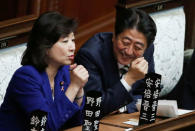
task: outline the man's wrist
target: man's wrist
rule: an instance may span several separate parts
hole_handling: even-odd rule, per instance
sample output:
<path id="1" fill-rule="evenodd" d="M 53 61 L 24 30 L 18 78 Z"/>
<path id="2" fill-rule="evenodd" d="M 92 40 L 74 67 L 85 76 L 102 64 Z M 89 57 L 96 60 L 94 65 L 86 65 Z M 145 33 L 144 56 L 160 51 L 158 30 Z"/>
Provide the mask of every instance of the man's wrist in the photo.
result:
<path id="1" fill-rule="evenodd" d="M 120 81 L 121 81 L 122 84 L 128 92 L 131 90 L 131 85 L 130 85 L 125 81 L 124 76 L 123 76 Z"/>
<path id="2" fill-rule="evenodd" d="M 137 81 L 135 80 L 128 75 L 126 73 L 123 78 L 128 84 L 130 86 L 131 86 Z"/>

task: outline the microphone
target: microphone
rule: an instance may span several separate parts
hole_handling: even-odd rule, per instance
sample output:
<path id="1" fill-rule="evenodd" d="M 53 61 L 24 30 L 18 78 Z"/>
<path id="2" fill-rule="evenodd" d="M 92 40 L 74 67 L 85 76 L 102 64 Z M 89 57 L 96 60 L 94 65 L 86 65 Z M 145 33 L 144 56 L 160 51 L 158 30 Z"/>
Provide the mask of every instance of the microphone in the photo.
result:
<path id="1" fill-rule="evenodd" d="M 139 120 L 139 125 L 148 124 L 154 123 L 155 122 L 157 109 L 158 104 L 158 100 L 159 94 L 161 90 L 160 86 L 161 82 L 161 76 L 160 74 L 152 73 L 147 73 L 144 80 L 145 82 L 145 87 L 144 94 L 142 96 L 142 100 L 140 113 Z"/>

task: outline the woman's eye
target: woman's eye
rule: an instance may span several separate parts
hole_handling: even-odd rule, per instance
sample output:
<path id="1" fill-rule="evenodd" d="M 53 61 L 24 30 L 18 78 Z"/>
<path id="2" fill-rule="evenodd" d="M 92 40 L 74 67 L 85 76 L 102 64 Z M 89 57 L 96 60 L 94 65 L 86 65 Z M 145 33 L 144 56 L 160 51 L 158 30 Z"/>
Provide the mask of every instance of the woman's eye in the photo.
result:
<path id="1" fill-rule="evenodd" d="M 75 39 L 72 39 L 73 42 L 75 42 Z"/>
<path id="2" fill-rule="evenodd" d="M 67 43 L 68 41 L 69 40 L 64 40 L 63 43 Z"/>

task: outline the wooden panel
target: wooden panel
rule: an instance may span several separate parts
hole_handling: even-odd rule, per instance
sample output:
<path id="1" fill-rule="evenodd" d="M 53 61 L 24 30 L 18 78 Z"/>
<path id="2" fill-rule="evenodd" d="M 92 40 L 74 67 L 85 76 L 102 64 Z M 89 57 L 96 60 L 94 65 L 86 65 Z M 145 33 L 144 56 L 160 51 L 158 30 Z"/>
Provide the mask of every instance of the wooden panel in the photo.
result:
<path id="1" fill-rule="evenodd" d="M 19 17 L 24 16 L 29 14 L 30 1 L 28 0 L 17 0 L 17 8 L 15 12 L 16 12 L 16 17 Z"/>
<path id="2" fill-rule="evenodd" d="M 26 15 L 22 17 L 20 17 L 13 19 L 8 20 L 0 21 L 0 47 L 4 47 L 13 46 L 11 45 L 19 44 L 19 42 L 25 42 L 28 34 L 31 29 L 34 22 L 37 18 L 39 14 L 39 10 L 40 0 L 35 0 L 31 0 L 31 4 L 32 2 L 33 1 L 33 4 L 30 6 L 34 7 L 29 11 L 33 13 L 30 15 Z M 9 43 L 12 42 L 14 43 Z M 23 37 L 23 41 L 22 39 Z"/>
<path id="3" fill-rule="evenodd" d="M 87 0 L 83 1 L 79 0 L 65 0 L 67 1 L 61 0 L 30 0 L 30 3 L 29 12 L 33 14 L 40 14 L 50 10 L 58 11 L 65 15 L 66 16 L 77 18 L 79 25 L 78 30 L 76 35 L 77 49 L 90 37 L 94 34 L 101 31 L 113 31 L 113 25 L 114 21 L 115 9 L 114 7 L 117 1 L 118 0 L 106 0 L 108 1 L 100 0 L 93 0 L 95 1 Z M 21 41 L 20 37 L 24 35 L 24 41 L 26 40 L 28 33 L 31 29 L 34 21 L 37 17 L 37 15 L 32 15 L 29 17 L 21 17 L 18 19 L 10 20 L 2 22 L 0 22 L 0 41 L 4 41 L 6 38 L 6 41 L 14 41 L 15 43 L 15 40 L 8 40 L 11 39 L 20 39 L 17 41 Z M 25 6 L 24 9 L 20 9 L 22 10 L 26 10 Z M 22 0 L 18 1 L 22 2 Z M 10 46 L 10 44 L 7 45 Z"/>
<path id="4" fill-rule="evenodd" d="M 186 26 L 185 41 L 185 46 L 186 50 L 188 48 L 195 48 L 195 0 L 185 0 L 184 6 L 184 10 L 186 15 Z"/>
<path id="5" fill-rule="evenodd" d="M 45 7 L 47 6 L 48 11 L 49 10 L 55 10 L 60 12 L 66 16 L 72 17 L 77 19 L 79 23 L 78 29 L 76 33 L 76 49 L 78 50 L 84 42 L 97 32 L 106 31 L 113 31 L 113 27 L 115 12 L 115 7 L 117 0 L 92 0 L 94 1 L 88 0 L 83 1 L 81 0 L 68 0 L 64 1 L 56 0 L 48 0 L 46 4 L 45 2 Z"/>
<path id="6" fill-rule="evenodd" d="M 5 20 L 12 19 L 17 17 L 26 16 L 24 15 L 29 15 L 30 13 L 29 6 L 30 8 L 30 1 L 32 0 L 3 0 L 5 1 L 1 1 L 0 6 L 0 21 Z"/>
<path id="7" fill-rule="evenodd" d="M 113 31 L 114 18 L 114 14 L 113 16 L 109 18 L 109 14 L 114 13 L 115 8 L 114 10 L 115 5 L 117 2 L 117 0 L 106 0 L 108 1 L 100 0 L 96 0 L 92 1 L 90 0 L 86 0 L 81 2 L 81 0 L 68 0 L 64 1 L 56 0 L 48 0 L 46 4 L 49 4 L 47 9 L 52 10 L 56 10 L 60 12 L 66 16 L 77 18 L 79 22 L 79 29 L 78 29 L 76 42 L 77 42 L 78 49 L 83 43 L 85 41 L 95 33 L 99 31 Z M 184 1 L 182 0 L 138 0 L 140 1 L 134 0 L 120 0 L 118 1 L 124 4 L 125 3 L 125 8 L 138 7 L 144 10 L 149 13 L 151 12 L 155 12 L 173 8 L 184 5 Z M 195 44 L 194 39 L 195 39 L 192 34 L 194 33 L 194 29 L 195 27 L 193 23 L 195 23 L 192 19 L 193 18 L 195 18 L 192 12 L 195 12 L 194 10 L 192 2 L 194 0 L 185 0 L 185 2 L 187 1 L 191 1 L 190 4 L 187 2 L 188 3 L 185 9 L 188 9 L 186 14 L 187 18 L 186 36 L 185 49 L 194 47 Z M 107 22 L 108 24 L 104 26 L 100 26 Z M 192 8 L 193 9 L 189 9 L 189 6 Z M 190 22 L 188 18 L 191 18 Z M 190 14 L 190 16 L 188 17 L 187 15 Z M 103 21 L 100 20 L 103 19 Z M 191 25 L 193 26 L 188 26 Z"/>
<path id="8" fill-rule="evenodd" d="M 96 19 L 100 17 L 102 17 L 107 14 L 115 10 L 115 8 L 114 8 L 117 1 L 115 0 L 98 0 L 94 1 L 90 0 L 86 0 L 85 4 L 84 2 L 81 3 L 79 13 L 79 20 L 81 25 L 83 25 L 91 21 L 92 20 Z"/>
<path id="9" fill-rule="evenodd" d="M 82 13 L 82 9 L 81 11 L 80 7 L 83 1 L 84 4 L 86 1 L 76 0 L 67 0 L 63 2 L 61 1 L 60 3 L 61 7 L 64 7 L 62 8 L 61 8 L 60 12 L 66 16 L 73 17 L 79 19 L 79 13 Z"/>
<path id="10" fill-rule="evenodd" d="M 83 1 L 81 0 L 30 0 L 30 4 L 29 11 L 30 14 L 37 14 L 35 15 L 31 15 L 31 18 L 27 17 L 20 18 L 21 21 L 10 21 L 0 22 L 0 39 L 11 36 L 18 36 L 16 35 L 27 33 L 26 35 L 23 35 L 25 40 L 28 33 L 31 29 L 34 21 L 38 15 L 47 11 L 54 10 L 58 11 L 67 16 L 77 18 L 79 25 L 78 30 L 76 35 L 77 49 L 88 39 L 94 34 L 101 31 L 113 31 L 114 20 L 115 12 L 115 7 L 117 0 L 93 0 L 94 1 L 88 0 Z M 194 0 L 138 0 L 140 1 L 134 0 L 118 0 L 118 1 L 122 3 L 126 3 L 125 7 L 138 7 L 148 12 L 152 12 L 166 9 L 173 8 L 178 6 L 185 5 L 186 21 L 187 19 L 186 29 L 186 33 L 185 48 L 190 48 L 195 47 L 195 9 Z M 1 25 L 7 23 L 5 27 Z M 17 0 L 21 2 L 23 0 Z M 20 10 L 25 10 L 24 8 Z"/>
<path id="11" fill-rule="evenodd" d="M 138 0 L 140 1 L 134 0 L 119 0 L 119 4 L 120 2 L 123 7 L 125 4 L 125 8 L 138 7 L 140 8 L 141 7 L 149 6 L 162 3 L 175 2 L 177 3 L 178 1 L 179 3 L 183 0 Z"/>
<path id="12" fill-rule="evenodd" d="M 74 12 L 71 14 L 72 16 L 77 18 L 79 22 L 79 26 L 76 37 L 77 49 L 77 50 L 81 47 L 83 43 L 96 33 L 101 32 L 109 32 L 113 31 L 114 27 L 115 8 L 115 6 L 117 2 L 117 0 L 97 0 L 93 1 L 89 0 L 85 0 L 85 2 L 81 1 L 77 3 L 73 3 L 75 2 L 74 0 L 72 1 L 74 2 L 70 3 L 76 7 L 73 8 L 77 10 L 71 12 Z M 64 14 L 69 11 L 63 10 L 65 11 Z M 67 6 L 70 6 L 70 4 L 67 4 Z M 70 15 L 68 14 L 67 14 L 68 16 Z"/>
<path id="13" fill-rule="evenodd" d="M 94 19 L 94 20 L 84 25 L 79 27 L 77 32 L 76 33 L 76 53 L 78 50 L 82 45 L 85 41 L 86 41 L 92 36 L 96 33 L 101 32 L 113 32 L 114 30 L 114 23 L 115 11 L 112 12 L 107 14 L 106 14 L 102 17 L 97 18 L 99 19 Z"/>
<path id="14" fill-rule="evenodd" d="M 148 13 L 156 12 L 169 9 L 181 6 L 185 5 L 184 4 L 183 0 L 138 0 L 140 1 L 132 0 L 126 0 L 126 3 L 124 4 L 121 3 L 125 3 L 123 1 L 119 2 L 118 5 L 119 6 L 126 8 L 138 8 L 143 10 L 147 12 Z"/>
<path id="15" fill-rule="evenodd" d="M 15 6 L 17 3 L 17 1 L 16 0 L 12 1 L 14 0 L 1 0 L 0 9 L 0 21 L 5 20 L 16 17 L 16 11 L 17 7 Z"/>
<path id="16" fill-rule="evenodd" d="M 114 8 L 117 2 L 117 0 L 92 0 L 94 1 L 88 0 L 83 1 L 81 0 L 70 0 L 62 1 L 54 0 L 53 3 L 51 3 L 54 10 L 56 10 L 60 12 L 66 16 L 73 17 L 78 19 L 80 27 L 81 26 L 90 23 L 90 22 L 96 20 L 94 19 L 99 19 L 99 17 L 103 17 L 109 13 L 113 12 L 115 10 Z M 59 2 L 56 2 L 57 1 Z"/>

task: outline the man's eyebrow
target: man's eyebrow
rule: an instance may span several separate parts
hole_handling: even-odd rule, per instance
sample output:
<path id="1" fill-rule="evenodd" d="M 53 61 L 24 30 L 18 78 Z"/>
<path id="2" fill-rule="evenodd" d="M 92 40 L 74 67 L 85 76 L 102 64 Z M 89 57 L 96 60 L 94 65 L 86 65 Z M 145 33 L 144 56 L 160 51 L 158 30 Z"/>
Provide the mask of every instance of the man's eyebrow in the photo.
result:
<path id="1" fill-rule="evenodd" d="M 122 37 L 122 39 L 126 39 L 130 41 L 132 40 L 132 39 L 126 36 Z"/>
<path id="2" fill-rule="evenodd" d="M 146 46 L 144 44 L 140 42 L 136 42 L 135 44 L 137 44 L 143 47 Z M 126 39 L 130 41 L 132 40 L 132 39 L 126 36 L 122 37 L 122 39 Z"/>

